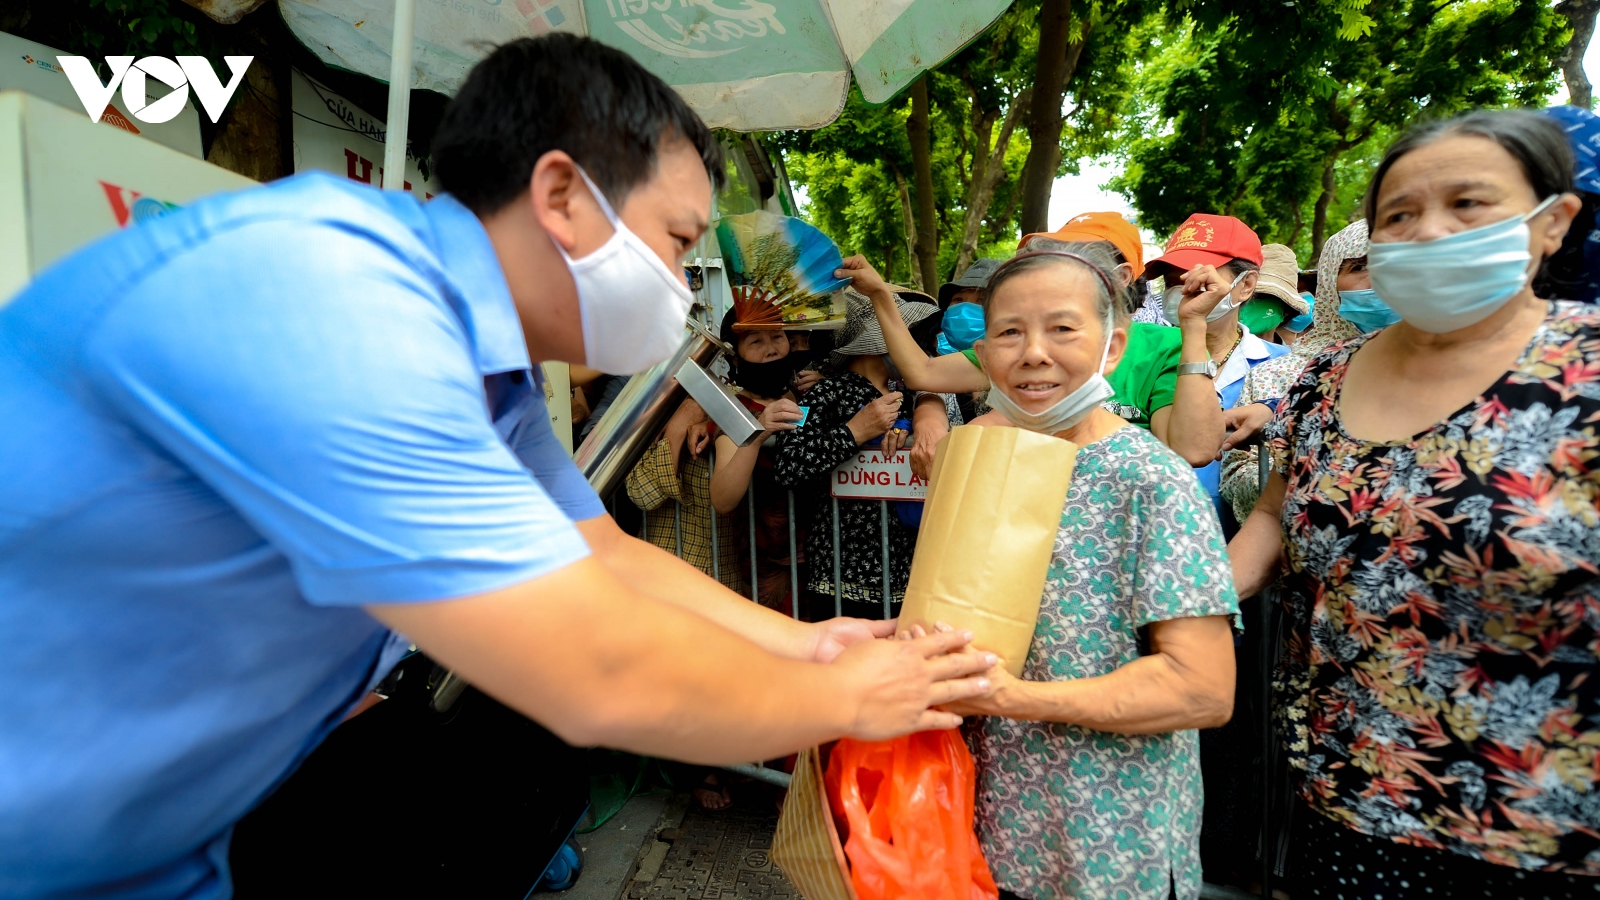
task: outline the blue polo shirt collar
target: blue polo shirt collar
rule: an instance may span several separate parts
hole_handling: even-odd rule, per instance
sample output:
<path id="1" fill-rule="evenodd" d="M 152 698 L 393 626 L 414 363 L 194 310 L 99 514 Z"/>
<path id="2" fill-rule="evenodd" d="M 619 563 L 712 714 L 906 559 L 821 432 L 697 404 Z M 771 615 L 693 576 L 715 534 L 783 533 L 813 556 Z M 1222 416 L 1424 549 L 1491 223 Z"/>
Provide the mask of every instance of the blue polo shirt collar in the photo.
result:
<path id="1" fill-rule="evenodd" d="M 471 340 L 476 367 L 482 375 L 530 369 L 531 365 L 520 321 L 492 243 L 478 216 L 448 194 L 441 194 L 429 201 L 423 209 L 434 225 L 439 255 L 450 277 L 460 288 L 464 308 L 459 308 Z"/>

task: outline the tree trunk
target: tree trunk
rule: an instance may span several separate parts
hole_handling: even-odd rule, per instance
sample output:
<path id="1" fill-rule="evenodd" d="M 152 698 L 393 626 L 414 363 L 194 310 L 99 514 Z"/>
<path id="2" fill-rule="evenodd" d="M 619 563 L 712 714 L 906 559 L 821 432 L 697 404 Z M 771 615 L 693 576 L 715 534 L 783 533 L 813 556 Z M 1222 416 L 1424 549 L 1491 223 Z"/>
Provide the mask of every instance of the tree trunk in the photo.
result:
<path id="1" fill-rule="evenodd" d="M 1031 144 L 1022 174 L 1020 227 L 1023 234 L 1048 230 L 1047 218 L 1050 193 L 1059 165 L 1063 96 L 1070 76 L 1069 57 L 1072 35 L 1071 22 L 1072 0 L 1042 0 L 1039 15 L 1040 35 L 1027 129 Z M 1087 24 L 1078 43 L 1081 52 L 1082 37 L 1087 36 Z"/>
<path id="2" fill-rule="evenodd" d="M 908 185 L 903 174 L 898 168 L 891 165 L 896 184 L 901 209 L 906 246 L 913 283 L 920 286 L 922 282 L 921 266 L 916 250 L 916 223 L 910 199 Z"/>
<path id="3" fill-rule="evenodd" d="M 1595 0 L 1564 0 L 1554 8 L 1569 20 L 1573 33 L 1562 59 L 1564 77 L 1569 93 L 1569 104 L 1587 109 L 1592 107 L 1592 86 L 1584 70 L 1583 61 L 1596 26 L 1596 15 L 1600 10 L 1600 3 Z"/>
<path id="4" fill-rule="evenodd" d="M 962 239 L 955 268 L 952 277 L 961 277 L 976 256 L 978 240 L 999 180 L 1004 171 L 1004 159 L 1022 109 L 1029 106 L 1029 89 L 1024 89 L 1011 103 L 997 139 L 990 150 L 989 141 L 995 115 L 991 110 L 980 119 L 976 111 L 974 115 L 974 134 L 979 139 L 973 154 L 973 168 L 965 203 L 966 211 Z"/>
<path id="5" fill-rule="evenodd" d="M 978 229 L 981 225 L 992 191 L 990 175 L 992 160 L 989 149 L 997 113 L 993 110 L 980 110 L 974 97 L 971 129 L 974 144 L 971 170 L 968 174 L 964 203 L 965 211 L 961 241 L 955 266 L 952 272 L 952 279 L 960 277 L 970 263 L 975 251 Z"/>
<path id="6" fill-rule="evenodd" d="M 937 257 L 938 253 L 938 231 L 931 164 L 930 105 L 927 80 L 929 76 L 925 73 L 913 86 L 911 94 L 912 107 L 907 126 L 907 134 L 911 147 L 913 162 L 915 190 L 915 217 L 917 227 L 915 253 L 918 259 L 918 278 L 921 289 L 932 296 L 938 289 Z"/>
<path id="7" fill-rule="evenodd" d="M 261 16 L 239 27 L 246 30 L 256 45 L 255 59 L 247 69 L 244 81 L 216 127 L 206 153 L 206 161 L 262 183 L 293 174 L 293 160 L 290 57 L 288 48 L 273 43 L 268 30 L 261 25 Z"/>
<path id="8" fill-rule="evenodd" d="M 1335 168 L 1339 154 L 1336 150 L 1325 161 L 1322 179 L 1322 190 L 1315 203 L 1311 239 L 1312 243 L 1311 266 L 1315 267 L 1319 262 L 1323 246 L 1327 238 L 1327 226 L 1328 212 L 1336 192 Z"/>

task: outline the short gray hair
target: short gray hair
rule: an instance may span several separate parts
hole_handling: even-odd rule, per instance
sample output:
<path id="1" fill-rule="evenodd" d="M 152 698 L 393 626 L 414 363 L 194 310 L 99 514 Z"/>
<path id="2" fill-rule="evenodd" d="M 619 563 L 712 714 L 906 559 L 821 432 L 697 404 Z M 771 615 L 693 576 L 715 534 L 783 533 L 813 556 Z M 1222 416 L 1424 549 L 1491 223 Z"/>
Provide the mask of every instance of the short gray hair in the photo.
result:
<path id="1" fill-rule="evenodd" d="M 985 289 L 984 303 L 986 311 L 1000 285 L 1014 276 L 1047 266 L 1066 265 L 1089 271 L 1095 292 L 1096 317 L 1102 322 L 1110 319 L 1114 327 L 1125 325 L 1130 315 L 1124 304 L 1116 301 L 1123 292 L 1112 290 L 1118 279 L 1116 258 L 1104 242 L 1065 242 L 1037 237 L 993 273 Z"/>

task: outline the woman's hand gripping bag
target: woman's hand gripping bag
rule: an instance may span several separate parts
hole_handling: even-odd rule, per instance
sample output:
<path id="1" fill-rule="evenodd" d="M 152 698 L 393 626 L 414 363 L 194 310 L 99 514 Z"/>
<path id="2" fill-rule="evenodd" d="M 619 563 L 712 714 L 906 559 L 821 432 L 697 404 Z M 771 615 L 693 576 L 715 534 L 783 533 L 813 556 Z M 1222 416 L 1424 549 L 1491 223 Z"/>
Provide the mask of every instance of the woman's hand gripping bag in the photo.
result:
<path id="1" fill-rule="evenodd" d="M 850 881 L 859 900 L 996 900 L 999 894 L 974 832 L 975 765 L 957 730 L 923 732 L 884 742 L 839 741 L 833 748 L 826 775 L 827 792 L 849 862 Z"/>
<path id="2" fill-rule="evenodd" d="M 1014 677 L 1021 675 L 1035 627 L 1044 584 L 1078 447 L 1070 442 L 1017 428 L 967 425 L 954 428 L 938 447 L 905 599 L 899 619 L 902 630 L 918 624 L 930 629 L 936 621 L 974 632 L 973 646 L 997 654 Z"/>

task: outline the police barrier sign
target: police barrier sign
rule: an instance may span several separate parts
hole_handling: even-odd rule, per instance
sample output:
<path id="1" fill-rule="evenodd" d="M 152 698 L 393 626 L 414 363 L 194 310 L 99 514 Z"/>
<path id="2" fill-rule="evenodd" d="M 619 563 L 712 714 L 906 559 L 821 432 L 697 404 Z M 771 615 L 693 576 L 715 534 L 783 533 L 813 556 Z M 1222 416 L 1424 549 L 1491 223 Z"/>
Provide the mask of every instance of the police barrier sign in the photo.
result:
<path id="1" fill-rule="evenodd" d="M 838 466 L 832 473 L 832 496 L 846 499 L 923 500 L 927 493 L 927 481 L 915 475 L 910 468 L 908 449 L 887 457 L 879 450 L 865 448 Z"/>

